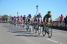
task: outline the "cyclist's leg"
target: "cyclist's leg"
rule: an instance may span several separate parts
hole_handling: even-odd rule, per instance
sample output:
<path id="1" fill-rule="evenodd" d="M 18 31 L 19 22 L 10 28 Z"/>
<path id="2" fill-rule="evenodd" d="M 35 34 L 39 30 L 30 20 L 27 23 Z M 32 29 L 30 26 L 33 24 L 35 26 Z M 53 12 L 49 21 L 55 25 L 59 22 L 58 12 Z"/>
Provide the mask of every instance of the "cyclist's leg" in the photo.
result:
<path id="1" fill-rule="evenodd" d="M 49 34 L 49 38 L 53 37 L 52 36 L 52 28 L 50 28 Z"/>
<path id="2" fill-rule="evenodd" d="M 32 30 L 34 34 L 34 24 L 32 24 Z"/>
<path id="3" fill-rule="evenodd" d="M 34 27 L 35 33 L 37 33 L 37 25 L 36 23 Z"/>
<path id="4" fill-rule="evenodd" d="M 35 33 L 37 33 L 37 29 L 35 27 Z"/>
<path id="5" fill-rule="evenodd" d="M 39 26 L 38 24 L 36 29 L 38 36 L 39 34 Z"/>
<path id="6" fill-rule="evenodd" d="M 51 29 L 47 27 L 46 33 L 48 34 L 48 38 L 51 38 L 51 31 L 48 31 Z"/>
<path id="7" fill-rule="evenodd" d="M 49 36 L 49 29 L 50 28 L 46 27 L 46 32 Z"/>
<path id="8" fill-rule="evenodd" d="M 46 34 L 46 27 L 44 25 L 42 31 L 43 36 L 47 35 Z"/>
<path id="9" fill-rule="evenodd" d="M 32 25 L 28 24 L 29 28 L 29 32 L 31 32 L 31 26 Z"/>
<path id="10" fill-rule="evenodd" d="M 33 34 L 35 31 L 35 24 L 33 24 Z"/>
<path id="11" fill-rule="evenodd" d="M 27 32 L 29 27 L 27 23 L 26 28 Z"/>
<path id="12" fill-rule="evenodd" d="M 41 33 L 41 28 L 42 27 L 38 26 L 38 35 L 42 34 Z"/>

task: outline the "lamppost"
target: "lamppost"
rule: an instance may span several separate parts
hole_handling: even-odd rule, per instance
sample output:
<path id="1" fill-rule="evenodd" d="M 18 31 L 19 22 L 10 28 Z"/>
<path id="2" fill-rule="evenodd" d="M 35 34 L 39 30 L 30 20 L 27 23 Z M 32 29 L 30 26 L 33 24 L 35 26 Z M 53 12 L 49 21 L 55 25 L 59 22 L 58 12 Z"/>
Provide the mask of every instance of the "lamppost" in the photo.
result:
<path id="1" fill-rule="evenodd" d="M 18 13 L 17 11 L 17 15 L 18 17 Z"/>
<path id="2" fill-rule="evenodd" d="M 18 27 L 18 23 L 19 15 L 18 17 L 18 12 L 17 10 L 16 22 L 16 29 L 17 27 L 16 31 L 20 30 L 19 29 Z"/>
<path id="3" fill-rule="evenodd" d="M 36 16 L 38 13 L 38 5 L 36 5 Z"/>
<path id="4" fill-rule="evenodd" d="M 19 17 L 18 16 L 18 11 L 17 13 L 16 22 L 16 26 L 18 22 L 17 22 Z"/>

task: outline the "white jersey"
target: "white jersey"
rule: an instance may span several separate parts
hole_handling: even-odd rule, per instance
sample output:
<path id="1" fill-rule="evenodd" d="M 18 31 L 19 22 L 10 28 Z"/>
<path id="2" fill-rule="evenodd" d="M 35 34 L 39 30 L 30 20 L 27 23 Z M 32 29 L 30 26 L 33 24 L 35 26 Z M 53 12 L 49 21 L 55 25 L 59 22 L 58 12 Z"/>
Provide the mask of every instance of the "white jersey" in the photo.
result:
<path id="1" fill-rule="evenodd" d="M 37 22 L 40 23 L 42 22 L 42 18 L 37 18 Z"/>

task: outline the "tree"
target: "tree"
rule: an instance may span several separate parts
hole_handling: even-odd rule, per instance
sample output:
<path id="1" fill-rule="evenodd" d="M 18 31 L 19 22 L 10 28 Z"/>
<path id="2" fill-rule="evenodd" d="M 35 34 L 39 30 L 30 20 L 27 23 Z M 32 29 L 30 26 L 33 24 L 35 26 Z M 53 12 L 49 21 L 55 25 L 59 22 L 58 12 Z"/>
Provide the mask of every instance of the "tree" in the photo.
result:
<path id="1" fill-rule="evenodd" d="M 3 21 L 7 22 L 8 20 L 8 15 L 4 15 L 2 16 L 3 20 Z"/>

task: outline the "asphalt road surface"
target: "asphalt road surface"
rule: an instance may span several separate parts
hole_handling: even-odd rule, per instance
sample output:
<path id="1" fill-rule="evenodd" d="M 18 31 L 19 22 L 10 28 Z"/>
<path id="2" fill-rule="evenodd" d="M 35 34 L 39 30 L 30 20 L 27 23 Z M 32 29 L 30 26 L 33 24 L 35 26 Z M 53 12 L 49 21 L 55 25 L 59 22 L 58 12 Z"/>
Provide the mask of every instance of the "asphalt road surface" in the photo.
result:
<path id="1" fill-rule="evenodd" d="M 0 44 L 67 44 L 67 31 L 58 30 L 54 29 L 51 30 L 53 30 L 53 34 L 52 38 L 48 38 L 47 34 L 44 38 L 42 35 L 38 36 L 35 37 L 33 33 L 31 32 L 29 32 L 25 31 L 25 29 L 21 27 L 12 25 L 7 23 L 0 23 Z"/>

